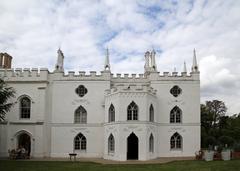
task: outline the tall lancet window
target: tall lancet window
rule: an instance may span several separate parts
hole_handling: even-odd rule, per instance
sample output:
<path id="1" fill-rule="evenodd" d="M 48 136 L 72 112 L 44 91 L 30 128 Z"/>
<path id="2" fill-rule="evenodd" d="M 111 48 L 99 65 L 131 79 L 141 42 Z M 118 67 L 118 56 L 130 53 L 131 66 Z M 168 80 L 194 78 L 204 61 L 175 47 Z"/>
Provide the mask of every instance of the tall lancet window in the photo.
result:
<path id="1" fill-rule="evenodd" d="M 152 152 L 153 154 L 154 150 L 154 138 L 152 134 L 151 134 L 149 138 L 149 152 Z"/>
<path id="2" fill-rule="evenodd" d="M 182 149 L 182 136 L 176 132 L 177 133 L 174 133 L 170 140 L 170 145 L 171 149 L 174 149 L 172 150 L 177 149 Z"/>
<path id="3" fill-rule="evenodd" d="M 108 122 L 114 122 L 115 120 L 115 109 L 113 105 L 111 104 L 109 108 L 108 115 L 109 113 Z"/>
<path id="4" fill-rule="evenodd" d="M 154 109 L 152 104 L 151 103 L 149 110 L 149 120 L 150 122 L 154 122 Z"/>
<path id="5" fill-rule="evenodd" d="M 87 141 L 85 136 L 81 133 L 80 133 L 75 137 L 74 142 L 74 149 L 77 150 L 86 150 L 87 145 Z"/>
<path id="6" fill-rule="evenodd" d="M 181 123 L 182 121 L 182 113 L 181 109 L 177 106 L 175 106 L 170 112 L 170 123 Z"/>
<path id="7" fill-rule="evenodd" d="M 77 123 L 87 123 L 87 111 L 83 108 L 85 107 L 80 106 L 80 108 L 79 106 L 75 112 L 74 122 Z"/>
<path id="8" fill-rule="evenodd" d="M 134 103 L 136 102 L 131 102 L 128 107 L 127 110 L 127 120 L 138 120 L 138 106 Z"/>
<path id="9" fill-rule="evenodd" d="M 114 153 L 115 149 L 115 142 L 114 137 L 111 133 L 108 139 L 108 153 Z"/>
<path id="10" fill-rule="evenodd" d="M 20 100 L 20 118 L 23 119 L 28 119 L 30 118 L 31 110 L 31 100 L 27 97 L 22 97 Z"/>

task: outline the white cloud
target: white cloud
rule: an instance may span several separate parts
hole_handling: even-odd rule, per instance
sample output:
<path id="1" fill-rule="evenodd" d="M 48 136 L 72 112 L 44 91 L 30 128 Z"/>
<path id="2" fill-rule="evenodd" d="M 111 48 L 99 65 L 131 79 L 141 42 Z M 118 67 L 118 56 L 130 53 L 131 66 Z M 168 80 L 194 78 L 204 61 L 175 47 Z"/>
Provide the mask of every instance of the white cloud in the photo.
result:
<path id="1" fill-rule="evenodd" d="M 193 48 L 197 48 L 197 54 L 200 65 L 202 89 L 202 100 L 220 98 L 228 104 L 230 114 L 240 112 L 240 105 L 236 103 L 239 96 L 239 78 L 240 58 L 238 58 L 240 51 L 239 45 L 240 39 L 240 1 L 232 0 L 227 1 L 223 0 L 213 1 L 208 0 L 184 1 L 141 1 L 89 0 L 82 1 L 74 0 L 69 1 L 57 0 L 52 1 L 16 0 L 11 1 L 7 0 L 0 0 L 0 51 L 8 52 L 14 57 L 13 62 L 14 67 L 48 67 L 51 71 L 55 65 L 56 57 L 56 51 L 60 45 L 65 55 L 65 66 L 67 70 L 101 70 L 103 67 L 105 49 L 108 45 L 110 49 L 111 64 L 113 72 L 132 73 L 143 72 L 144 58 L 144 52 L 154 47 L 157 51 L 157 63 L 160 71 L 172 71 L 175 66 L 181 72 L 184 59 L 186 61 L 190 70 L 192 59 L 192 52 Z"/>

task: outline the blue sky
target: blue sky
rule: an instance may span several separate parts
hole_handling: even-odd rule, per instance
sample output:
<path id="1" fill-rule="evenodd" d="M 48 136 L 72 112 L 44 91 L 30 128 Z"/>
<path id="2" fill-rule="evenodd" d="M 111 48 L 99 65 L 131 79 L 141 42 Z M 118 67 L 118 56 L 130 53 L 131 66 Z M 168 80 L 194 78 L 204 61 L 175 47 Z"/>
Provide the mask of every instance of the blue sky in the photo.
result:
<path id="1" fill-rule="evenodd" d="M 8 53 L 13 56 L 13 67 L 16 68 L 48 67 L 51 72 L 53 70 L 57 56 L 57 50 L 60 46 L 65 55 L 65 67 L 66 71 L 72 70 L 76 71 L 83 70 L 90 71 L 95 70 L 100 72 L 103 68 L 105 50 L 108 46 L 110 53 L 111 71 L 114 73 L 142 73 L 144 64 L 144 53 L 153 48 L 157 51 L 157 64 L 159 72 L 172 71 L 175 66 L 177 71 L 181 72 L 183 67 L 183 62 L 186 61 L 189 72 L 192 62 L 193 49 L 196 48 L 198 61 L 201 73 L 201 101 L 208 100 L 217 99 L 225 101 L 229 109 L 229 114 L 240 113 L 240 103 L 238 103 L 240 95 L 240 78 L 239 74 L 240 62 L 239 53 L 240 55 L 240 1 L 236 0 L 185 0 L 181 1 L 173 0 L 141 0 L 137 1 L 133 0 L 80 0 L 56 0 L 50 1 L 38 0 L 0 0 L 0 51 Z"/>

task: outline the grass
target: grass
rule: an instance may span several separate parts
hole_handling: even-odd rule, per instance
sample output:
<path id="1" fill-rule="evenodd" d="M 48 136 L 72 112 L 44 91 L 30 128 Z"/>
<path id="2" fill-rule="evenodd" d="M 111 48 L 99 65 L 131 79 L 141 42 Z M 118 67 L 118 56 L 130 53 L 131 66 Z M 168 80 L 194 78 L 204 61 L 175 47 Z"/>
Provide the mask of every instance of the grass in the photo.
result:
<path id="1" fill-rule="evenodd" d="M 3 171 L 60 171 L 156 171 L 154 170 L 161 171 L 236 171 L 240 170 L 240 160 L 222 161 L 214 161 L 210 162 L 200 161 L 177 161 L 164 164 L 149 164 L 127 165 L 105 165 L 93 163 L 81 162 L 46 161 L 22 161 L 4 160 L 0 160 L 0 170 Z"/>

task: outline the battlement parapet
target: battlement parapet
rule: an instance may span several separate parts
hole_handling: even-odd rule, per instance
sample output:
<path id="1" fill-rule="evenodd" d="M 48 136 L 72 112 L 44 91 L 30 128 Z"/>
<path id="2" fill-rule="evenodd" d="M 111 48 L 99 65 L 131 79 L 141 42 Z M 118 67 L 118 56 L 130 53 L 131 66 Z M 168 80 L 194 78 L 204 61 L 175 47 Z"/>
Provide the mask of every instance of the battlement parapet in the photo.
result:
<path id="1" fill-rule="evenodd" d="M 140 83 L 152 81 L 175 81 L 187 80 L 191 81 L 195 80 L 199 80 L 199 72 L 192 72 L 188 74 L 189 73 L 183 72 L 180 73 L 176 72 L 171 72 L 173 73 L 167 72 L 160 73 L 158 72 L 154 72 L 147 74 L 122 74 L 118 73 L 115 75 L 113 74 L 109 71 L 101 71 L 99 75 L 96 71 L 90 71 L 87 75 L 85 71 L 80 71 L 77 73 L 74 71 L 68 71 L 67 73 L 61 72 L 49 72 L 47 68 L 31 68 L 33 69 L 27 68 L 16 68 L 14 69 L 0 69 L 0 77 L 6 79 L 4 80 L 13 81 L 41 81 L 58 80 L 62 81 L 67 80 L 94 80 L 99 81 L 97 80 L 111 81 L 114 83 L 126 82 L 131 83 Z"/>
<path id="2" fill-rule="evenodd" d="M 7 81 L 47 81 L 49 72 L 47 68 L 40 68 L 40 70 L 37 68 L 31 68 L 33 69 L 27 68 L 17 68 L 13 69 L 0 69 L 0 78 L 2 78 Z"/>

